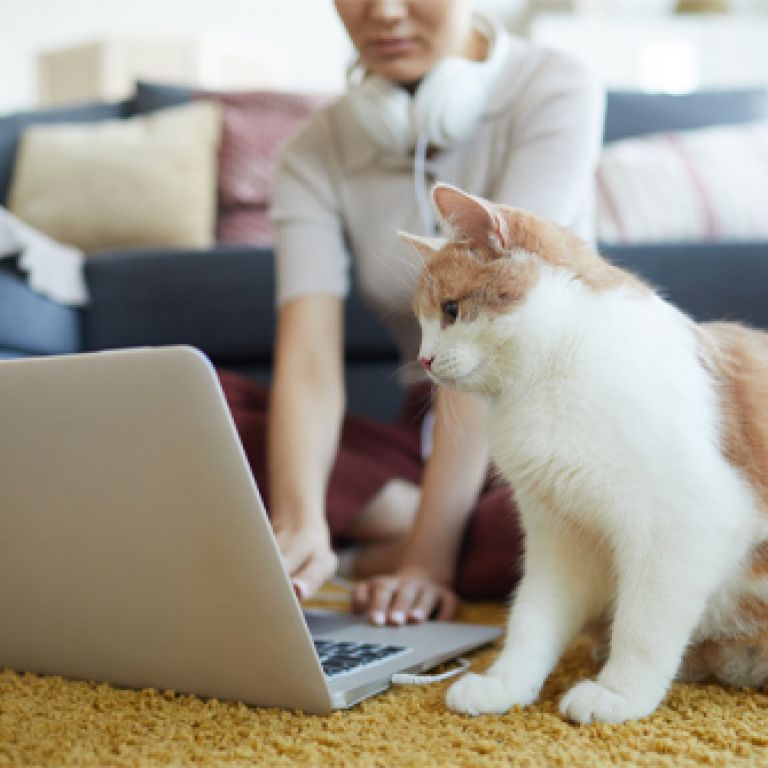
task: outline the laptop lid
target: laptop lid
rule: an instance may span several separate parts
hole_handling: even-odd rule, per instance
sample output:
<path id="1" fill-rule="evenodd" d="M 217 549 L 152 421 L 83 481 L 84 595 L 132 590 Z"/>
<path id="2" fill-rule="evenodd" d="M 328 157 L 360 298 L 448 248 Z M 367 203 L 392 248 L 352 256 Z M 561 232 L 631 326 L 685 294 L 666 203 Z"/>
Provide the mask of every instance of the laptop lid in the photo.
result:
<path id="1" fill-rule="evenodd" d="M 167 347 L 0 362 L 0 575 L 0 667 L 109 682 L 138 688 L 150 686 L 261 705 L 296 708 L 319 714 L 332 708 L 331 695 L 282 562 L 227 407 L 208 359 L 190 347 Z"/>

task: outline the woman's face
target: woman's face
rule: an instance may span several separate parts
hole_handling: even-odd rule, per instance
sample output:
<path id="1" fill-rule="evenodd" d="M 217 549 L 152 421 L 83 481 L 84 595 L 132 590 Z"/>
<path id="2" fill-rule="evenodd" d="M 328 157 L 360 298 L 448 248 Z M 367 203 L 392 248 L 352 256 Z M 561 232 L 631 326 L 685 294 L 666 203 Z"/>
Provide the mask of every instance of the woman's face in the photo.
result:
<path id="1" fill-rule="evenodd" d="M 448 55 L 461 55 L 474 58 L 470 0 L 335 0 L 336 8 L 364 66 L 370 71 L 395 82 L 408 85 L 418 82 L 438 60 Z"/>

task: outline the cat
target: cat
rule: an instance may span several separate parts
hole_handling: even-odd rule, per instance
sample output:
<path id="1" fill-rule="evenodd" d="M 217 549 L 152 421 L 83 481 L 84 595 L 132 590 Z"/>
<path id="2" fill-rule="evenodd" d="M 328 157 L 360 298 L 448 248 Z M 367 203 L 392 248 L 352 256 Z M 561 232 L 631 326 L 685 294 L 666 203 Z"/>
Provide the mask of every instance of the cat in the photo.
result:
<path id="1" fill-rule="evenodd" d="M 605 621 L 610 633 L 606 660 L 595 680 L 580 681 L 560 699 L 560 713 L 575 722 L 621 722 L 650 715 L 661 703 L 673 679 L 700 680 L 711 676 L 731 685 L 762 685 L 768 677 L 768 334 L 734 323 L 697 323 L 669 303 L 641 279 L 613 265 L 566 230 L 527 212 L 482 200 L 445 184 L 433 188 L 433 203 L 452 236 L 444 243 L 400 233 L 420 253 L 424 263 L 413 300 L 423 333 L 418 360 L 437 384 L 477 393 L 489 400 L 489 439 L 493 461 L 514 490 L 525 535 L 524 573 L 512 601 L 504 648 L 486 674 L 468 674 L 450 686 L 446 701 L 451 710 L 472 714 L 506 712 L 512 705 L 530 705 L 567 646 L 590 622 Z"/>

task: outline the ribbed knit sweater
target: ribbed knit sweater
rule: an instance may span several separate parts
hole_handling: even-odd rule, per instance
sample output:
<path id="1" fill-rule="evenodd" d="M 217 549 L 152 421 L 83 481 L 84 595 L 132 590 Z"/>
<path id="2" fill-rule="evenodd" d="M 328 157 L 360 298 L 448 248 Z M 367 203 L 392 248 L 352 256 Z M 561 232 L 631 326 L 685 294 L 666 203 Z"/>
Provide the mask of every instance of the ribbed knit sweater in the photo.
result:
<path id="1" fill-rule="evenodd" d="M 377 147 L 358 124 L 344 96 L 317 113 L 282 150 L 274 187 L 270 215 L 276 232 L 277 304 L 311 292 L 345 296 L 348 291 L 352 264 L 360 295 L 393 335 L 405 364 L 415 361 L 420 337 L 418 324 L 411 310 L 411 298 L 419 270 L 415 254 L 396 237 L 399 230 L 425 234 L 414 190 L 414 157 L 389 156 Z M 577 61 L 565 54 L 512 37 L 508 57 L 493 88 L 486 109 L 470 141 L 430 155 L 426 182 L 443 181 L 499 203 L 520 207 L 560 223 L 590 242 L 594 237 L 594 175 L 601 145 L 604 101 L 602 90 Z M 405 384 L 424 380 L 418 367 L 406 364 L 400 376 Z"/>

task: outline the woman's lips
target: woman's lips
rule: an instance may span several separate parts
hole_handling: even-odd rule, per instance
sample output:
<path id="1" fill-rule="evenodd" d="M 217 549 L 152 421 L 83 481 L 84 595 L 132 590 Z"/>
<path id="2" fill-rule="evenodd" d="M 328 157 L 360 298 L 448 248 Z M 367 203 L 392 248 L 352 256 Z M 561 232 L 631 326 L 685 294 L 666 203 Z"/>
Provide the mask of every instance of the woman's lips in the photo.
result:
<path id="1" fill-rule="evenodd" d="M 415 50 L 418 44 L 416 38 L 378 38 L 370 41 L 367 46 L 380 56 L 387 58 L 400 56 L 409 54 Z"/>

